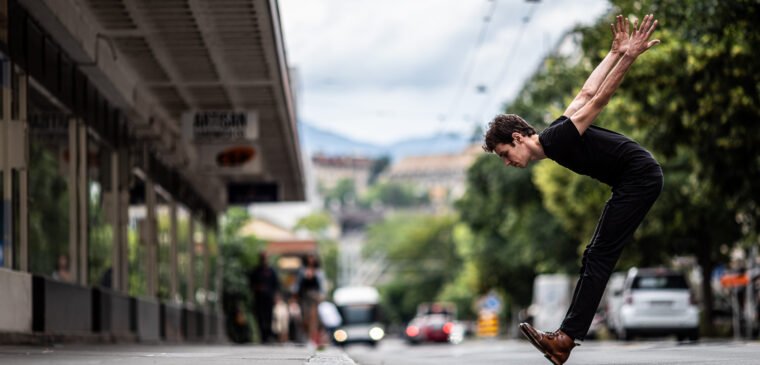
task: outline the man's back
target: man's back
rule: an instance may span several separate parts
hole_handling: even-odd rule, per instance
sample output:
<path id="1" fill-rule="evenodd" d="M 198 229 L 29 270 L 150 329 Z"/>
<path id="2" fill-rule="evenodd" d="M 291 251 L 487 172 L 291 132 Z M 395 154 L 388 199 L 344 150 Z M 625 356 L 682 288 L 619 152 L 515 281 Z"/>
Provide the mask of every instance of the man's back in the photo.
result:
<path id="1" fill-rule="evenodd" d="M 588 128 L 581 136 L 572 121 L 565 116 L 561 116 L 539 135 L 539 140 L 547 157 L 555 161 L 561 165 L 579 174 L 590 176 L 612 187 L 628 179 L 659 173 L 659 165 L 648 151 L 632 140 L 618 133 L 593 125 Z"/>

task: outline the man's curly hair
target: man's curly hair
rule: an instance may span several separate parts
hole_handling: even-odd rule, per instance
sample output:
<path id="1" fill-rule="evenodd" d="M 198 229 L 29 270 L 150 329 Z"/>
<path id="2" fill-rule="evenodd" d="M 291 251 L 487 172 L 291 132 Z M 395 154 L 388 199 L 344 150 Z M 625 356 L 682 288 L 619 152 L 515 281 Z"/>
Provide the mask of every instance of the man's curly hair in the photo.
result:
<path id="1" fill-rule="evenodd" d="M 502 143 L 514 146 L 512 134 L 516 131 L 526 137 L 537 133 L 535 129 L 519 116 L 514 114 L 502 114 L 497 116 L 488 124 L 488 130 L 484 136 L 485 140 L 482 147 L 486 152 L 493 153 L 497 144 Z"/>

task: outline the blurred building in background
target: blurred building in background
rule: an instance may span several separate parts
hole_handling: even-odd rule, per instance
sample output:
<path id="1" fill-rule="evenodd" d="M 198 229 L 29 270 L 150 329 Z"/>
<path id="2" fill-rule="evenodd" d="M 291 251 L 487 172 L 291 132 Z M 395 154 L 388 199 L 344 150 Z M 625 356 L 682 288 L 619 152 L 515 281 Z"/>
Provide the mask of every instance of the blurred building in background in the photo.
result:
<path id="1" fill-rule="evenodd" d="M 453 202 L 464 194 L 466 187 L 466 172 L 478 155 L 484 152 L 479 144 L 472 144 L 460 152 L 455 154 L 430 155 L 405 157 L 392 164 L 388 171 L 381 176 L 381 180 L 409 184 L 418 189 L 427 191 L 433 204 L 443 204 Z"/>
<path id="2" fill-rule="evenodd" d="M 312 166 L 319 189 L 333 189 L 342 181 L 349 180 L 353 181 L 355 192 L 360 195 L 367 189 L 369 182 L 370 174 L 370 170 L 372 166 L 373 160 L 369 158 L 361 157 L 339 156 L 331 157 L 321 154 L 315 154 L 312 158 Z"/>

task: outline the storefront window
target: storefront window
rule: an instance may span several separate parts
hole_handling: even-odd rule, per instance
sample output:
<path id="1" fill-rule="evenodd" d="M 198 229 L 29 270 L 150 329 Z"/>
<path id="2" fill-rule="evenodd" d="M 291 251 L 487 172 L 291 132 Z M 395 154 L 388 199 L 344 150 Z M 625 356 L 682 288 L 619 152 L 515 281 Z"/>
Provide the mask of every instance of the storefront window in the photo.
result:
<path id="1" fill-rule="evenodd" d="M 218 251 L 217 236 L 214 227 L 210 227 L 208 231 L 209 255 L 209 292 L 207 295 L 207 299 L 212 310 L 215 310 L 218 299 L 219 292 L 217 286 L 219 273 L 216 271 L 219 269 L 217 259 L 218 261 Z"/>
<path id="2" fill-rule="evenodd" d="M 129 218 L 128 229 L 128 291 L 131 296 L 147 296 L 147 226 L 145 198 L 145 185 L 143 181 L 140 177 L 133 175 L 133 182 L 130 189 L 130 203 L 128 211 Z"/>
<path id="3" fill-rule="evenodd" d="M 177 211 L 177 226 L 178 241 L 177 254 L 178 276 L 178 291 L 176 301 L 187 301 L 187 290 L 189 271 L 190 273 L 189 266 L 189 227 L 190 217 L 189 212 L 186 207 L 179 205 Z"/>
<path id="4" fill-rule="evenodd" d="M 32 87 L 28 93 L 29 159 L 28 182 L 28 217 L 29 267 L 33 273 L 49 276 L 59 280 L 74 281 L 69 253 L 69 203 L 69 167 L 71 163 L 68 141 L 68 131 L 69 117 Z"/>
<path id="5" fill-rule="evenodd" d="M 156 215 L 158 223 L 158 289 L 157 294 L 159 299 L 164 300 L 169 299 L 171 282 L 170 245 L 170 232 L 171 222 L 169 201 L 163 194 L 157 193 Z"/>
<path id="6" fill-rule="evenodd" d="M 203 304 L 205 300 L 205 294 L 203 286 L 203 272 L 204 258 L 203 223 L 198 220 L 194 220 L 194 225 L 193 244 L 195 259 L 193 265 L 193 275 L 195 286 L 194 296 L 198 304 Z"/>
<path id="7" fill-rule="evenodd" d="M 92 285 L 97 285 L 107 288 L 112 288 L 113 268 L 112 264 L 113 248 L 113 228 L 108 218 L 115 200 L 111 192 L 111 150 L 106 144 L 102 143 L 92 136 L 88 136 L 87 146 L 88 154 L 88 224 L 89 232 L 88 243 L 89 247 L 88 252 L 88 282 Z"/>

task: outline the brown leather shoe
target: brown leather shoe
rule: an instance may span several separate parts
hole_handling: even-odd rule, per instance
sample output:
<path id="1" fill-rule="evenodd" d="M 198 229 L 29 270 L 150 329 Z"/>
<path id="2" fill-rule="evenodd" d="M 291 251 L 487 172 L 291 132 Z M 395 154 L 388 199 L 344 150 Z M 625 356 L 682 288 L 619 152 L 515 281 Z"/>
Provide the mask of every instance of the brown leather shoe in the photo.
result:
<path id="1" fill-rule="evenodd" d="M 576 346 L 580 346 L 572 338 L 560 330 L 553 332 L 546 332 L 535 330 L 529 323 L 521 323 L 519 326 L 520 330 L 525 337 L 555 365 L 560 365 L 567 361 L 571 351 Z"/>

